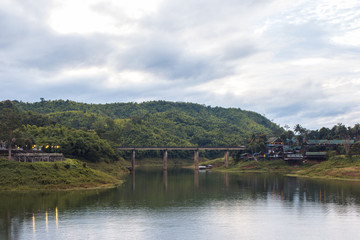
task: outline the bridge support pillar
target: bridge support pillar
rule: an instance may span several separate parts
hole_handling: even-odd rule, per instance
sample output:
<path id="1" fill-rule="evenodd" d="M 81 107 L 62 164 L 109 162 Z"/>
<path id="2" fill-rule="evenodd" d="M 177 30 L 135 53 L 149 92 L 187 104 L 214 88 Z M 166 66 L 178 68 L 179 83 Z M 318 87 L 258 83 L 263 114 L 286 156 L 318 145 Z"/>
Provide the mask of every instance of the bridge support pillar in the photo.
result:
<path id="1" fill-rule="evenodd" d="M 163 153 L 163 170 L 167 170 L 167 166 L 168 154 L 167 150 L 164 150 Z"/>
<path id="2" fill-rule="evenodd" d="M 131 163 L 133 173 L 135 170 L 135 150 L 132 150 L 131 159 Z"/>
<path id="3" fill-rule="evenodd" d="M 228 168 L 229 166 L 229 151 L 226 151 L 225 154 L 224 158 L 225 162 L 224 160 L 225 166 L 225 168 Z"/>
<path id="4" fill-rule="evenodd" d="M 194 166 L 195 170 L 199 170 L 199 150 L 194 150 Z"/>

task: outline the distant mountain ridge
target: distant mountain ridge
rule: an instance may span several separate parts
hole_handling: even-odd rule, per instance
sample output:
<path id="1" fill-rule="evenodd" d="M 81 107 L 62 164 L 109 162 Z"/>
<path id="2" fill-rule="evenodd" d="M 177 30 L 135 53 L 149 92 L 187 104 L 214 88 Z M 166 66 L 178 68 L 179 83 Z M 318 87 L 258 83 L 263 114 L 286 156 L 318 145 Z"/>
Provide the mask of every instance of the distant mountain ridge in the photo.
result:
<path id="1" fill-rule="evenodd" d="M 211 107 L 193 103 L 158 101 L 152 101 L 140 103 L 123 103 L 93 104 L 81 103 L 68 100 L 60 100 L 48 101 L 42 100 L 41 102 L 29 103 L 14 101 L 15 105 L 21 110 L 26 111 L 30 111 L 34 113 L 43 114 L 52 121 L 71 128 L 80 129 L 95 130 L 100 137 L 122 146 L 158 146 L 162 145 L 171 146 L 179 145 L 186 146 L 236 146 L 245 144 L 249 136 L 254 133 L 263 133 L 269 135 L 282 131 L 280 127 L 265 117 L 257 113 L 234 108 Z"/>

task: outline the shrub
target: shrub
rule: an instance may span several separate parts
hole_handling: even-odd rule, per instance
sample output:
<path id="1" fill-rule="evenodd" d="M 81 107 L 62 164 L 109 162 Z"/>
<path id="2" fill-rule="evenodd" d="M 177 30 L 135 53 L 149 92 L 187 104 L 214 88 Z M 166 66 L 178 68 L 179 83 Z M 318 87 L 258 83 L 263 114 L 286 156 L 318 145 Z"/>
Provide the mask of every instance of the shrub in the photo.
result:
<path id="1" fill-rule="evenodd" d="M 328 151 L 327 153 L 327 157 L 328 159 L 337 155 L 338 155 L 337 151 L 331 150 L 333 151 Z"/>
<path id="2" fill-rule="evenodd" d="M 354 143 L 350 149 L 349 154 L 350 158 L 352 155 L 360 155 L 360 142 L 355 142 L 357 143 Z"/>

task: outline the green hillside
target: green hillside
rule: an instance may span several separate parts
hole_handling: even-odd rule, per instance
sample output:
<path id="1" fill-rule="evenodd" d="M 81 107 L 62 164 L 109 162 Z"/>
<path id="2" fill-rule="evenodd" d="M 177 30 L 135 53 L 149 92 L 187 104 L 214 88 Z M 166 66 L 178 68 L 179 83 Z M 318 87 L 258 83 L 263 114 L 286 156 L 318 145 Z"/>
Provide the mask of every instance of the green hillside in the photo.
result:
<path id="1" fill-rule="evenodd" d="M 114 159 L 116 154 L 108 150 L 110 146 L 206 146 L 238 146 L 247 144 L 249 137 L 255 133 L 270 135 L 282 132 L 281 128 L 263 116 L 254 112 L 233 108 L 211 107 L 192 103 L 157 101 L 137 103 L 88 104 L 62 100 L 48 101 L 43 100 L 35 103 L 28 103 L 13 101 L 14 105 L 22 114 L 23 127 L 19 130 L 32 144 L 51 145 L 60 145 L 66 155 L 88 159 L 92 156 L 99 159 L 99 155 L 105 155 L 105 158 Z M 147 155 L 155 154 L 147 152 L 139 154 Z M 85 146 L 92 146 L 84 150 Z"/>
<path id="2" fill-rule="evenodd" d="M 100 132 L 110 128 L 120 128 L 120 130 L 129 130 L 138 131 L 137 124 L 146 128 L 138 130 L 146 134 L 148 128 L 153 128 L 154 132 L 163 130 L 192 144 L 204 145 L 200 139 L 216 136 L 218 142 L 211 140 L 205 145 L 214 144 L 236 145 L 243 142 L 251 133 L 258 132 L 270 134 L 275 131 L 279 131 L 279 127 L 266 118 L 257 113 L 233 108 L 210 107 L 192 103 L 180 103 L 161 101 L 155 101 L 140 103 L 87 104 L 70 101 L 57 100 L 55 101 L 46 101 L 31 103 L 15 102 L 17 107 L 25 111 L 30 111 L 43 114 L 47 114 L 51 120 L 76 129 L 83 128 L 96 130 Z M 232 138 L 227 139 L 229 134 L 236 135 L 236 141 Z M 149 144 L 157 144 L 150 141 Z M 228 136 L 219 136 L 219 134 L 226 135 Z M 124 121 L 116 121 L 120 119 Z"/>

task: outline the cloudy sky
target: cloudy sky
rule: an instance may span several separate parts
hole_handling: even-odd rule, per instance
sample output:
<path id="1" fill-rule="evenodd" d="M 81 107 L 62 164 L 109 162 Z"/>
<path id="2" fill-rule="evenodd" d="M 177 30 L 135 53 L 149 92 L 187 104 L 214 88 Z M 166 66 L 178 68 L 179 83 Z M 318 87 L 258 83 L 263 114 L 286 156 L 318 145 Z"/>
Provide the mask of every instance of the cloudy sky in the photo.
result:
<path id="1" fill-rule="evenodd" d="M 306 128 L 330 127 L 338 123 L 352 126 L 360 121 L 360 1 L 355 0 L 198 0 L 36 0 L 0 0 L 0 100 L 13 99 L 29 102 L 38 101 L 42 97 L 48 100 L 67 99 L 83 102 L 96 103 L 160 100 L 191 102 L 214 106 L 233 107 L 255 111 L 283 126 L 287 124 L 293 127 L 297 122 Z"/>

